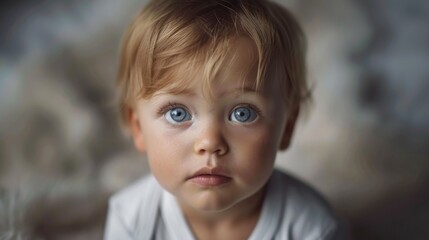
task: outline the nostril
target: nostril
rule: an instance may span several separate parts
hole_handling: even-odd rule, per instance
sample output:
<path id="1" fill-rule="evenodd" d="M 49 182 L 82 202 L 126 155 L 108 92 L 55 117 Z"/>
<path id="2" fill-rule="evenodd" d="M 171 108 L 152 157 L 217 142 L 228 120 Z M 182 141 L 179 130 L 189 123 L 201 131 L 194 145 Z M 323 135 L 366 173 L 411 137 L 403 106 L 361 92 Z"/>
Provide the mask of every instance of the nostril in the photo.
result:
<path id="1" fill-rule="evenodd" d="M 221 156 L 225 154 L 226 154 L 227 151 L 226 148 L 220 148 L 216 150 L 215 153 L 216 155 Z"/>
<path id="2" fill-rule="evenodd" d="M 221 139 L 217 139 L 217 141 L 210 141 L 206 139 L 201 141 L 196 141 L 194 145 L 194 152 L 198 154 L 204 154 L 206 153 L 218 155 L 220 156 L 225 154 L 228 150 L 228 148 L 226 142 Z"/>
<path id="3" fill-rule="evenodd" d="M 228 145 L 224 136 L 221 125 L 218 124 L 211 121 L 205 124 L 199 128 L 200 132 L 195 135 L 194 146 L 194 152 L 197 154 L 212 154 L 220 156 L 225 154 L 228 150 Z"/>

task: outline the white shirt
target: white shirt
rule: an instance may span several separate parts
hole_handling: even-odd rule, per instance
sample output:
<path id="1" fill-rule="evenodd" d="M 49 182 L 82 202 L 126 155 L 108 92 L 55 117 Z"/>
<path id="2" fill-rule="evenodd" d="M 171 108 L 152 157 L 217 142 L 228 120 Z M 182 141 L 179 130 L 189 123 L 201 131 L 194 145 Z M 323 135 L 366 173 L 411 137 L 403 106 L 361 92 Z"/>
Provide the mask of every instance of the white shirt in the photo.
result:
<path id="1" fill-rule="evenodd" d="M 259 220 L 249 239 L 254 240 L 266 239 L 297 240 L 317 240 L 348 239 L 343 228 L 323 199 L 313 190 L 303 183 L 275 169 L 267 186 L 267 190 Z M 109 202 L 109 210 L 104 239 L 109 240 L 186 240 L 191 240 L 195 239 L 174 196 L 163 190 L 152 176 L 148 176 L 129 187 L 114 195 Z"/>

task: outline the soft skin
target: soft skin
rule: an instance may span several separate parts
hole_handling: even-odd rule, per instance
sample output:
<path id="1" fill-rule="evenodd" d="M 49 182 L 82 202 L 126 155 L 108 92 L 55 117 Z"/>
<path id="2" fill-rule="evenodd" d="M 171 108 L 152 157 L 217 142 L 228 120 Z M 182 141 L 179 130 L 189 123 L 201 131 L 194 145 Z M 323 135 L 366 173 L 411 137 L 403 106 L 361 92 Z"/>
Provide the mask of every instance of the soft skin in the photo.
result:
<path id="1" fill-rule="evenodd" d="M 172 93 L 167 89 L 162 89 L 149 98 L 136 101 L 134 107 L 129 110 L 129 124 L 136 148 L 147 154 L 151 171 L 162 187 L 175 196 L 191 225 L 196 217 L 211 219 L 226 217 L 233 221 L 254 216 L 257 221 L 259 214 L 265 186 L 272 172 L 277 151 L 288 147 L 299 108 L 287 109 L 286 104 L 281 96 L 286 95 L 268 81 L 258 92 L 252 87 L 257 75 L 256 47 L 252 41 L 246 38 L 238 38 L 232 47 L 235 61 L 229 66 L 222 68 L 212 83 L 210 96 L 204 95 L 202 80 L 198 77 L 203 74 L 197 69 L 193 69 L 191 75 L 186 71 L 177 71 L 177 77 L 192 77 L 189 86 L 181 93 Z M 203 186 L 188 179 L 199 170 L 205 168 L 220 170 L 221 174 L 229 178 L 228 182 L 214 186 Z M 172 111 L 179 110 L 187 117 L 182 121 L 174 121 Z M 240 114 L 243 109 L 252 115 L 248 120 L 238 119 L 234 113 Z"/>

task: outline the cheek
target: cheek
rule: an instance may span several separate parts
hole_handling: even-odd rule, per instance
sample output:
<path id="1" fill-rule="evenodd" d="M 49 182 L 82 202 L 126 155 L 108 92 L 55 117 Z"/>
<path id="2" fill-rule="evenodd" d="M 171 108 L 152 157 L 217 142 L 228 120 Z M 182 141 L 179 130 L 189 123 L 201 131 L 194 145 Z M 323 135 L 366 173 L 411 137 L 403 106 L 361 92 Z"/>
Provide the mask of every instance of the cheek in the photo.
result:
<path id="1" fill-rule="evenodd" d="M 150 120 L 145 121 L 147 122 L 142 132 L 144 137 L 148 155 L 149 159 L 157 159 L 158 162 L 167 161 L 171 155 L 176 155 L 180 153 L 180 149 L 185 142 L 180 140 L 184 138 L 178 132 L 168 128 L 161 121 L 155 120 Z"/>
<path id="2" fill-rule="evenodd" d="M 276 138 L 272 132 L 267 128 L 260 128 L 252 131 L 252 134 L 246 134 L 242 137 L 241 141 L 233 141 L 237 144 L 233 147 L 235 151 L 235 159 L 237 159 L 236 167 L 243 177 L 247 179 L 254 179 L 257 181 L 254 176 L 261 176 L 263 179 L 265 176 L 270 174 L 273 167 L 276 154 L 277 150 L 276 142 Z"/>
<path id="3" fill-rule="evenodd" d="M 161 185 L 168 190 L 172 190 L 181 180 L 184 174 L 184 161 L 186 158 L 186 141 L 182 135 L 174 132 L 175 131 L 166 131 L 165 127 L 159 126 L 157 127 L 153 127 L 145 132 L 146 146 L 149 163 L 152 173 Z M 164 131 L 160 131 L 160 129 L 164 129 Z"/>

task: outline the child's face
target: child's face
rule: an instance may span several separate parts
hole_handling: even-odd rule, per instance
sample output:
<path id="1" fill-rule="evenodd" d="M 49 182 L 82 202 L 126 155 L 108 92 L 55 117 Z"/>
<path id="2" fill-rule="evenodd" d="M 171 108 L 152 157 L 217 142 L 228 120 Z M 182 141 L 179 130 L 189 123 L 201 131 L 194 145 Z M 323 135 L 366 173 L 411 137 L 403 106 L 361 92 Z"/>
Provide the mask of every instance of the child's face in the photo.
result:
<path id="1" fill-rule="evenodd" d="M 257 56 L 256 49 L 252 42 L 244 37 L 235 42 L 231 49 L 236 50 L 237 58 L 231 65 L 221 70 L 212 85 L 212 98 L 203 95 L 201 79 L 202 73 L 197 69 L 193 70 L 191 85 L 182 94 L 174 94 L 166 90 L 157 91 L 154 96 L 148 99 L 140 100 L 136 103 L 136 110 L 130 112 L 130 124 L 135 144 L 138 149 L 147 153 L 152 173 L 164 189 L 175 195 L 180 203 L 199 211 L 222 211 L 239 206 L 258 196 L 271 174 L 277 150 L 289 141 L 291 131 L 285 130 L 285 125 L 293 125 L 295 118 L 290 118 L 286 112 L 286 106 L 283 102 L 279 90 L 268 83 L 261 91 L 256 91 L 251 87 L 256 79 L 256 65 L 251 56 Z M 189 77 L 179 73 L 177 77 Z M 246 81 L 243 88 L 243 76 Z"/>

